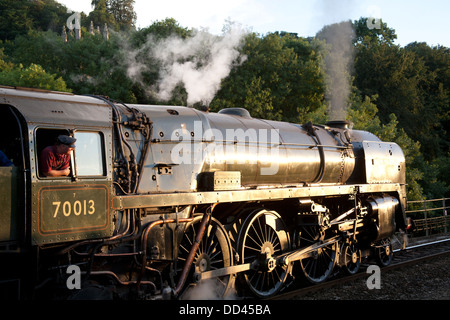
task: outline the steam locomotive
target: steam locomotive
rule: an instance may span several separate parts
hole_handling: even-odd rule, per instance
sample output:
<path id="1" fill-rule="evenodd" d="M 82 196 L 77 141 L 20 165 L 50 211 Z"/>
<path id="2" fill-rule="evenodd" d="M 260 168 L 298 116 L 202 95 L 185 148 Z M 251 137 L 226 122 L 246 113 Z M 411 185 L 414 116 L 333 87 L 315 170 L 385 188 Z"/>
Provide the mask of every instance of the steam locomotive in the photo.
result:
<path id="1" fill-rule="evenodd" d="M 369 132 L 352 130 L 346 121 L 330 122 L 324 125 L 286 123 L 252 118 L 247 110 L 239 108 L 224 109 L 217 113 L 205 112 L 188 107 L 123 104 L 100 96 L 84 96 L 35 89 L 0 87 L 1 149 L 15 165 L 0 168 L 1 207 L 0 214 L 0 293 L 23 299 L 133 299 L 184 298 L 204 283 L 212 283 L 215 297 L 225 297 L 230 294 L 268 298 L 298 279 L 320 284 L 338 270 L 352 274 L 358 272 L 363 258 L 385 265 L 389 264 L 393 255 L 390 237 L 397 231 L 406 229 L 405 158 L 398 144 L 382 141 Z M 40 174 L 40 152 L 62 134 L 76 138 L 76 147 L 71 154 L 71 174 L 63 177 L 47 177 Z"/>

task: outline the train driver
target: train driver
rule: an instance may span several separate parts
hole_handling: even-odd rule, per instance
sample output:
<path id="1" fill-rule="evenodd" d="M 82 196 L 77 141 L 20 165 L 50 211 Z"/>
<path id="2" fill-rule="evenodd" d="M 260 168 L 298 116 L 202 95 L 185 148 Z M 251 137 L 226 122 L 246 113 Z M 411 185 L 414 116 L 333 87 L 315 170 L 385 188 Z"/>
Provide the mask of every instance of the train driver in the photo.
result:
<path id="1" fill-rule="evenodd" d="M 59 135 L 54 145 L 46 147 L 41 153 L 40 160 L 40 170 L 42 175 L 45 176 L 55 177 L 62 176 L 68 176 L 70 173 L 70 156 L 72 151 L 75 147 L 76 139 L 72 137 L 65 135 Z"/>

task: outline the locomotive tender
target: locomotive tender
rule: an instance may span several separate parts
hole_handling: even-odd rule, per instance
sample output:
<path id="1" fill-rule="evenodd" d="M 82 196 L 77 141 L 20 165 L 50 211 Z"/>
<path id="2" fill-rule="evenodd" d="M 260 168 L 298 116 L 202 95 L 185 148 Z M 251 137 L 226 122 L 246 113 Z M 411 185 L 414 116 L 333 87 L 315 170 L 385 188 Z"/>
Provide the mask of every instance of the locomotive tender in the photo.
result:
<path id="1" fill-rule="evenodd" d="M 373 259 L 383 266 L 389 264 L 392 258 L 391 236 L 398 230 L 405 230 L 405 160 L 402 150 L 395 143 L 383 142 L 371 133 L 352 129 L 343 121 L 330 122 L 325 125 L 297 124 L 255 119 L 244 109 L 232 108 L 210 113 L 186 107 L 138 105 L 127 105 L 96 96 L 84 96 L 33 89 L 0 87 L 1 148 L 14 163 L 14 167 L 1 167 L 0 254 L 1 259 L 0 292 L 24 298 L 122 298 L 126 299 L 183 298 L 202 283 L 210 281 L 217 297 L 235 294 L 266 298 L 274 295 L 295 279 L 304 278 L 314 283 L 325 281 L 337 267 L 351 274 L 357 272 L 363 258 Z M 45 177 L 40 174 L 39 159 L 41 150 L 54 142 L 60 133 L 76 137 L 76 147 L 71 156 L 71 174 L 66 177 Z M 81 289 L 68 290 L 68 266 L 77 266 L 80 271 Z"/>

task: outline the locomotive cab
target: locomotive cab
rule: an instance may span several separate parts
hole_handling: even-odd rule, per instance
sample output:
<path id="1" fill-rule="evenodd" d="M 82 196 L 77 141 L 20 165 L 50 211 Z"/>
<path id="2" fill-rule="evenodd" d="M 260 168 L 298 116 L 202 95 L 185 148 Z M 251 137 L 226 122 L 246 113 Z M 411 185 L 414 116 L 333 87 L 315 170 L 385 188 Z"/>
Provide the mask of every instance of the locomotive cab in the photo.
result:
<path id="1" fill-rule="evenodd" d="M 4 125 L 0 126 L 5 153 L 12 158 L 14 166 L 1 168 L 2 187 L 5 189 L 2 208 L 12 208 L 1 212 L 2 220 L 9 219 L 9 223 L 2 224 L 1 240 L 5 242 L 15 241 L 24 245 L 45 245 L 57 242 L 72 241 L 79 239 L 97 238 L 111 235 L 113 230 L 110 212 L 110 205 L 112 180 L 111 165 L 107 158 L 111 156 L 112 132 L 110 109 L 92 98 L 82 98 L 77 101 L 67 101 L 68 94 L 27 90 L 15 90 L 15 96 L 6 97 L 1 110 Z M 40 154 L 45 147 L 54 145 L 56 138 L 61 134 L 74 136 L 77 140 L 76 147 L 70 158 L 70 175 L 62 177 L 46 177 L 40 169 Z"/>

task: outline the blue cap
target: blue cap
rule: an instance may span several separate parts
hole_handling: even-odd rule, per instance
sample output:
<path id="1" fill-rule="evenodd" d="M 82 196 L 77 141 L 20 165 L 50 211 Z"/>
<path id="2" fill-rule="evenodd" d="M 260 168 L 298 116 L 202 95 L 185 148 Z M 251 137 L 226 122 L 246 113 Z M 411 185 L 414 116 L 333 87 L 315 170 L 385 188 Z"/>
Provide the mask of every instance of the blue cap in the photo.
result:
<path id="1" fill-rule="evenodd" d="M 66 145 L 72 148 L 75 148 L 75 145 L 76 139 L 72 137 L 65 135 L 59 135 L 57 139 L 58 142 L 62 144 Z"/>

